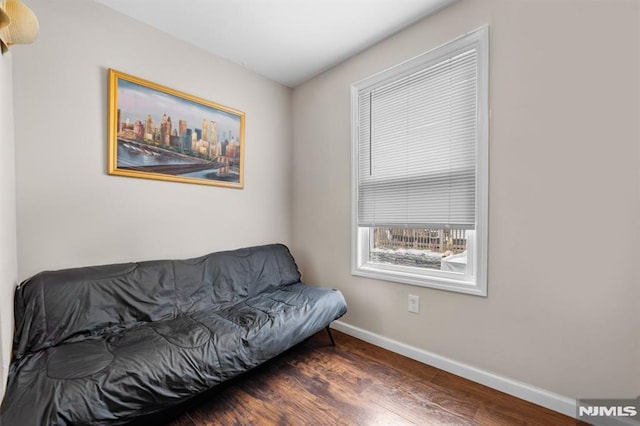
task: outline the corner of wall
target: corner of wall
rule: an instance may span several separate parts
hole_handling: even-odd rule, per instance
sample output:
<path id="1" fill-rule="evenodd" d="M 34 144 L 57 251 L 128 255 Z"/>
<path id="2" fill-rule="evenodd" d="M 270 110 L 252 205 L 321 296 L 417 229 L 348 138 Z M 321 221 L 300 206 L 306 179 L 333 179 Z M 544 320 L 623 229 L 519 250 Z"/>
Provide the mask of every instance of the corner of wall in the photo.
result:
<path id="1" fill-rule="evenodd" d="M 17 281 L 16 195 L 15 178 L 15 143 L 13 113 L 13 86 L 11 53 L 0 57 L 0 138 L 3 154 L 0 158 L 0 401 L 4 394 L 6 384 L 12 344 L 13 324 L 13 297 L 15 285 Z"/>

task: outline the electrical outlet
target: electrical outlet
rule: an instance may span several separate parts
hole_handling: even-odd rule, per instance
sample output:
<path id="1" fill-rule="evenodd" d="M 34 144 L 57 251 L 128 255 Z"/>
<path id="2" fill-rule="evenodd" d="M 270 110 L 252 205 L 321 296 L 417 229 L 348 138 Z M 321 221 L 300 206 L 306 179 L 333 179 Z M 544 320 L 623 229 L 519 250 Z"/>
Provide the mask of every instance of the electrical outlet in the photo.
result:
<path id="1" fill-rule="evenodd" d="M 413 295 L 409 294 L 408 297 L 408 311 L 414 313 L 419 313 L 419 296 L 417 295 Z"/>

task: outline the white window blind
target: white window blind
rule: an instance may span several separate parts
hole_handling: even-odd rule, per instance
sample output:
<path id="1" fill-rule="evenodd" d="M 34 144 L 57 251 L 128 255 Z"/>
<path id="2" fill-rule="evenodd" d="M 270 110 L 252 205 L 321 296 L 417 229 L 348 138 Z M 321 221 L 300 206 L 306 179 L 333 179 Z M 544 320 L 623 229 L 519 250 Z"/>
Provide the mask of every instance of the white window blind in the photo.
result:
<path id="1" fill-rule="evenodd" d="M 478 110 L 478 53 L 475 47 L 467 48 L 419 70 L 381 82 L 358 92 L 358 116 L 357 225 L 361 227 L 394 226 L 474 229 L 476 221 L 476 150 Z"/>

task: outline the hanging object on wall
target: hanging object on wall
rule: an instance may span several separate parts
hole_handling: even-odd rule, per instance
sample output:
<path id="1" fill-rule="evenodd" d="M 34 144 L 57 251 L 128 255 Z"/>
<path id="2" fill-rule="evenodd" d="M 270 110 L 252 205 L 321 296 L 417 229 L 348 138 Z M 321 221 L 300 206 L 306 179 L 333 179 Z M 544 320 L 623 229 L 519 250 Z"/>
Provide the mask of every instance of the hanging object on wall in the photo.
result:
<path id="1" fill-rule="evenodd" d="M 5 27 L 9 25 L 10 21 L 10 20 L 9 16 L 5 13 L 3 9 L 0 8 L 0 29 Z"/>
<path id="2" fill-rule="evenodd" d="M 113 175 L 235 188 L 242 189 L 244 184 L 245 113 L 232 108 L 111 69 L 109 73 L 108 145 L 108 174 Z"/>
<path id="3" fill-rule="evenodd" d="M 0 48 L 3 54 L 7 51 L 10 46 L 18 44 L 31 44 L 36 38 L 39 30 L 39 26 L 37 18 L 32 10 L 19 0 L 7 0 L 0 3 Z"/>

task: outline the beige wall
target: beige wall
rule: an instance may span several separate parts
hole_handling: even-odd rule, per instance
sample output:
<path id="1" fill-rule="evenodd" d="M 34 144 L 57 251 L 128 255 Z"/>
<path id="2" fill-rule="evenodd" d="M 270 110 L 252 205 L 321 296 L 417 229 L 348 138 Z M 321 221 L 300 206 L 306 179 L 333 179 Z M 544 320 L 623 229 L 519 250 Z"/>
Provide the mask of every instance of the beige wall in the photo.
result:
<path id="1" fill-rule="evenodd" d="M 12 344 L 13 322 L 13 294 L 17 278 L 16 216 L 15 171 L 13 107 L 12 70 L 12 55 L 10 53 L 0 57 L 0 401 L 3 397 Z"/>
<path id="2" fill-rule="evenodd" d="M 638 118 L 640 114 L 640 3 L 633 1 L 464 0 L 422 21 L 294 90 L 293 248 L 307 281 L 342 289 L 350 306 L 345 323 L 567 397 L 634 397 L 640 393 L 638 371 L 638 260 L 640 256 L 640 167 Z M 491 25 L 490 100 L 491 105 L 488 298 L 477 297 L 351 276 L 350 271 L 350 84 L 485 24 Z M 420 295 L 420 315 L 407 313 L 408 293 Z"/>
<path id="3" fill-rule="evenodd" d="M 181 258 L 201 255 L 213 251 L 271 242 L 291 243 L 290 199 L 291 90 L 227 61 L 198 49 L 91 1 L 77 0 L 59 1 L 27 0 L 39 18 L 41 30 L 36 44 L 15 49 L 14 64 L 19 278 L 23 279 L 44 269 L 162 258 Z M 243 111 L 246 115 L 245 189 L 241 190 L 110 176 L 106 174 L 107 68 L 112 68 Z"/>

